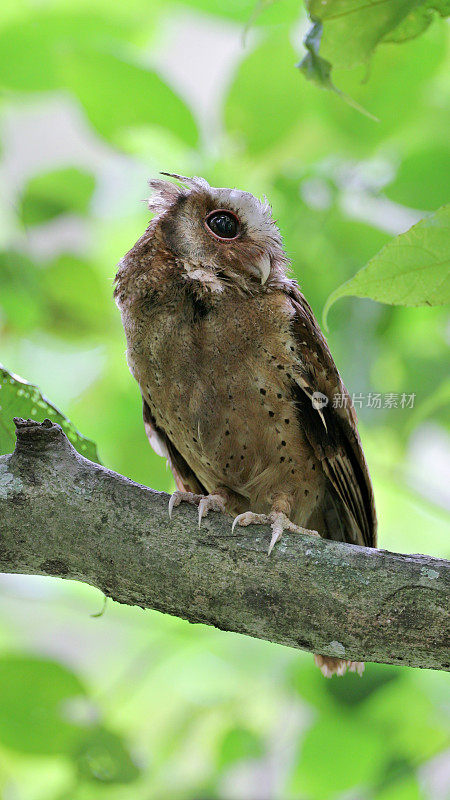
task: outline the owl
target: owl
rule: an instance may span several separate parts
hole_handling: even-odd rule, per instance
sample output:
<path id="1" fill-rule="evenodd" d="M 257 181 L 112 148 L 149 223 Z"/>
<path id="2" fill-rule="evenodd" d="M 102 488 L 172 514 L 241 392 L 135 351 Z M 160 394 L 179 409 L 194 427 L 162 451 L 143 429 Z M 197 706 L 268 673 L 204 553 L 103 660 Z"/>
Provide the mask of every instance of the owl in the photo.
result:
<path id="1" fill-rule="evenodd" d="M 199 523 L 210 511 L 231 513 L 235 525 L 267 524 L 271 530 L 269 554 L 285 530 L 371 547 L 376 547 L 376 519 L 371 481 L 358 434 L 356 414 L 316 320 L 296 281 L 289 276 L 289 263 L 269 204 L 242 190 L 211 187 L 204 178 L 161 173 L 177 182 L 161 179 L 149 181 L 153 193 L 148 206 L 155 215 L 144 234 L 120 262 L 116 277 L 115 296 L 126 332 L 128 365 L 142 393 L 144 425 L 152 448 L 169 462 L 177 487 L 169 502 L 169 515 L 181 501 L 197 505 Z M 363 664 L 318 655 L 314 657 L 324 675 L 342 674 L 348 669 L 362 673 Z"/>

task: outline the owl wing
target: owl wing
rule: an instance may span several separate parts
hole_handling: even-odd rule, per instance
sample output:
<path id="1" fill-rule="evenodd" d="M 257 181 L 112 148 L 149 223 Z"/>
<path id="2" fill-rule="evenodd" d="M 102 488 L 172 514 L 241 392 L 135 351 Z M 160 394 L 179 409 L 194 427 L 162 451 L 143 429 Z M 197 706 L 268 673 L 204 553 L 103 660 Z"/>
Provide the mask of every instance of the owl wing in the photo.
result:
<path id="1" fill-rule="evenodd" d="M 295 375 L 294 392 L 299 421 L 329 481 L 330 487 L 324 506 L 336 508 L 340 524 L 343 528 L 342 538 L 346 541 L 376 548 L 376 534 L 377 524 L 372 485 L 357 428 L 357 417 L 326 342 L 310 307 L 294 281 L 287 291 L 293 310 L 291 327 L 300 366 Z M 327 397 L 328 402 L 321 407 L 312 397 L 316 391 Z"/>
<path id="2" fill-rule="evenodd" d="M 157 454 L 167 459 L 175 480 L 177 487 L 180 491 L 192 492 L 196 494 L 208 494 L 205 488 L 198 479 L 183 457 L 175 447 L 163 429 L 158 427 L 152 414 L 147 402 L 143 398 L 143 417 L 145 430 L 151 446 Z"/>

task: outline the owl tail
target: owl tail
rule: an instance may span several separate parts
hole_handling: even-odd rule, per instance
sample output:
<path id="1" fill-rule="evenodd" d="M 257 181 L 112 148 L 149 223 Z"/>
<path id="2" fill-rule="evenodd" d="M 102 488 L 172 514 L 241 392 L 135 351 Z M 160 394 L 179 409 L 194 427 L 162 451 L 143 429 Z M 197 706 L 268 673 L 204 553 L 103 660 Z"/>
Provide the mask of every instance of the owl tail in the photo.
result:
<path id="1" fill-rule="evenodd" d="M 364 671 L 365 665 L 363 662 L 352 661 L 315 654 L 314 657 L 314 661 L 325 677 L 330 678 L 335 674 L 340 677 L 344 675 L 348 669 L 349 672 L 357 672 L 361 677 Z"/>

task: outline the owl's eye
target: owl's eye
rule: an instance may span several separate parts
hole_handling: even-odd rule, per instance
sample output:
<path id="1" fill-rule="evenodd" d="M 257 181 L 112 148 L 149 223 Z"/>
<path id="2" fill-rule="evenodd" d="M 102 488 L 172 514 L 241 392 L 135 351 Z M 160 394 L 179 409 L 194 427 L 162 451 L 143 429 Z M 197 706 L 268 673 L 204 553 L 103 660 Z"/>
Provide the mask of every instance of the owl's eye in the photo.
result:
<path id="1" fill-rule="evenodd" d="M 227 210 L 218 209 L 212 212 L 206 218 L 205 223 L 208 229 L 219 239 L 235 239 L 239 232 L 239 221 L 235 214 Z"/>

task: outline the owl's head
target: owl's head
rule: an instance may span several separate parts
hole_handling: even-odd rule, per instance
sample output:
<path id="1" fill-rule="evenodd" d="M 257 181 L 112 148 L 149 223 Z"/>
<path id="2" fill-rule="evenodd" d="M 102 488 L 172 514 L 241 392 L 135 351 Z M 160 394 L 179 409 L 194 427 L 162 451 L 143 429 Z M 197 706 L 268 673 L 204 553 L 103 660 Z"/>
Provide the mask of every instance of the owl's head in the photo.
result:
<path id="1" fill-rule="evenodd" d="M 149 209 L 158 215 L 156 224 L 165 245 L 175 257 L 195 269 L 209 269 L 216 274 L 221 274 L 232 280 L 233 276 L 262 286 L 271 278 L 279 274 L 286 262 L 280 234 L 271 214 L 271 209 L 267 201 L 262 202 L 250 193 L 234 189 L 212 187 L 201 177 L 188 178 L 174 174 L 162 173 L 177 180 L 178 184 L 166 180 L 156 179 L 149 182 L 154 193 L 149 201 Z"/>

